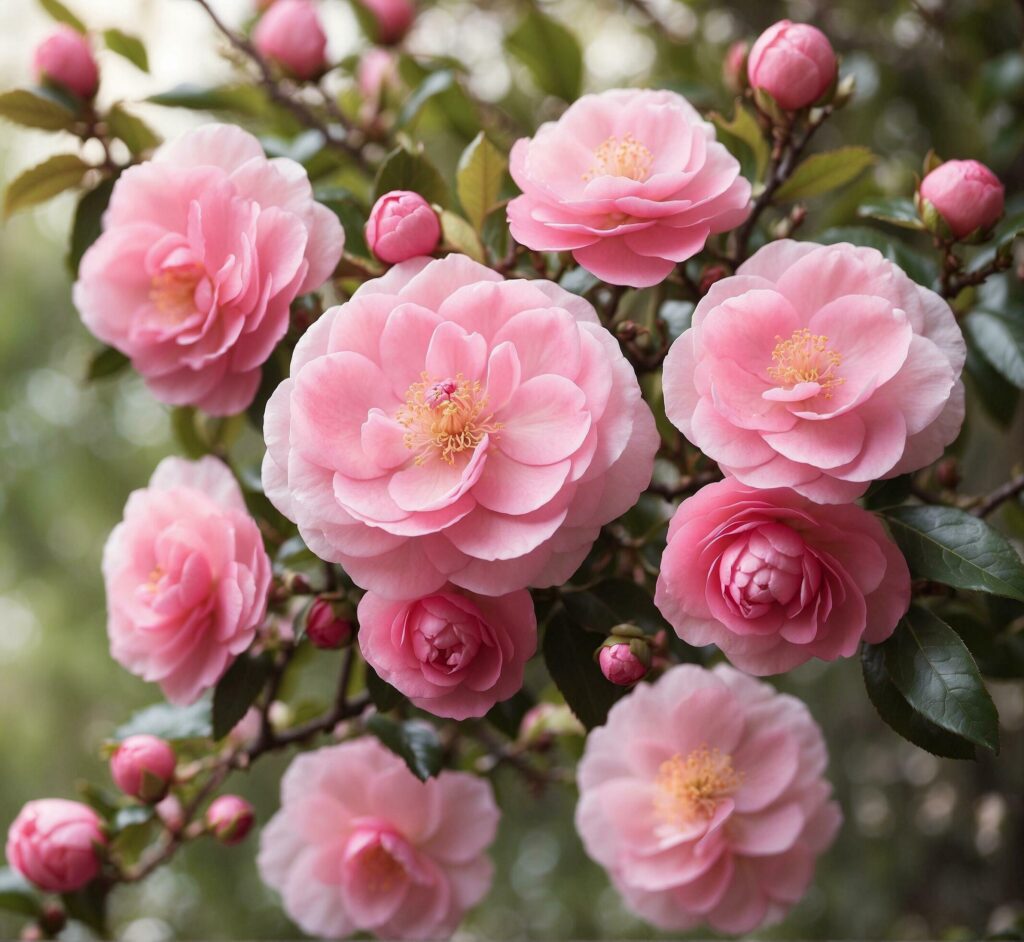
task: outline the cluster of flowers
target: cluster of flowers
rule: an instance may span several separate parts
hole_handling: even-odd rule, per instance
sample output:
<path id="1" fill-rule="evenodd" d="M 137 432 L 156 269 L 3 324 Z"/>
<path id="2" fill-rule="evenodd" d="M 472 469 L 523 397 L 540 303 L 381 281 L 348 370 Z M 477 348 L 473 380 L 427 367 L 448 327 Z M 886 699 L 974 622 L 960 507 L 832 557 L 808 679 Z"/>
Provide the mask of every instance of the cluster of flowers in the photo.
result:
<path id="1" fill-rule="evenodd" d="M 685 642 L 717 645 L 736 668 L 678 666 L 623 698 L 589 740 L 579 771 L 578 831 L 632 908 L 657 926 L 742 932 L 781 917 L 808 887 L 816 856 L 831 843 L 841 817 L 824 774 L 827 756 L 820 730 L 801 703 L 748 676 L 784 672 L 812 658 L 832 660 L 889 637 L 910 602 L 908 566 L 875 517 L 853 503 L 873 481 L 922 468 L 939 457 L 962 423 L 964 342 L 949 306 L 871 248 L 774 241 L 708 290 L 663 365 L 668 419 L 727 474 L 676 509 L 657 585 L 656 604 Z M 416 193 L 395 192 L 377 202 L 366 229 L 371 250 L 393 267 L 316 320 L 295 346 L 290 371 L 265 408 L 263 489 L 320 558 L 340 565 L 361 590 L 356 640 L 367 664 L 419 707 L 443 718 L 478 717 L 519 689 L 538 636 L 530 589 L 565 584 L 606 524 L 632 507 L 651 480 L 659 436 L 633 370 L 589 302 L 546 280 L 514 280 L 458 254 L 432 260 L 441 233 L 435 211 Z M 159 400 L 223 416 L 252 403 L 264 363 L 288 330 L 290 303 L 332 277 L 345 239 L 336 217 L 315 201 L 303 167 L 287 159 L 267 160 L 256 138 L 233 126 L 210 125 L 182 136 L 117 181 L 99 240 L 85 254 L 73 298 L 89 330 L 127 355 Z M 487 890 L 498 812 L 486 782 L 451 771 L 423 784 L 378 743 L 358 739 L 296 758 L 282 782 L 282 809 L 263 831 L 258 866 L 302 929 L 331 937 L 366 930 L 391 938 L 445 936 Z M 523 193 L 507 207 L 512 236 L 533 251 L 570 251 L 580 265 L 611 285 L 651 286 L 749 215 L 751 186 L 710 125 L 678 93 L 618 89 L 585 97 L 512 149 L 510 172 Z M 166 459 L 130 501 L 103 554 L 112 655 L 179 705 L 195 702 L 251 644 L 266 615 L 272 567 L 232 472 L 217 459 Z M 95 878 L 105 840 L 98 817 L 83 805 L 53 800 L 28 804 L 10 830 L 7 859 L 44 890 L 72 890 Z M 811 26 L 779 22 L 750 49 L 746 77 L 759 94 L 794 112 L 826 100 L 837 82 L 836 58 L 826 38 Z M 927 177 L 918 196 L 960 237 L 988 226 L 1002 213 L 1002 188 L 983 167 L 950 162 Z M 309 0 L 277 0 L 255 28 L 256 48 L 299 80 L 324 70 L 325 36 Z M 144 738 L 124 742 L 113 757 L 113 778 L 125 793 L 150 803 L 165 801 L 176 763 L 168 744 Z M 96 91 L 95 67 L 82 38 L 62 33 L 39 50 L 38 70 L 87 97 Z M 209 809 L 207 825 L 229 843 L 245 837 L 253 812 L 239 799 L 226 795 Z M 647 673 L 626 639 L 601 651 L 601 665 L 612 681 L 632 685 Z M 347 644 L 354 627 L 323 604 L 309 616 L 310 637 L 322 648 Z M 369 4 L 379 14 L 383 42 L 396 41 L 410 26 L 402 4 Z"/>

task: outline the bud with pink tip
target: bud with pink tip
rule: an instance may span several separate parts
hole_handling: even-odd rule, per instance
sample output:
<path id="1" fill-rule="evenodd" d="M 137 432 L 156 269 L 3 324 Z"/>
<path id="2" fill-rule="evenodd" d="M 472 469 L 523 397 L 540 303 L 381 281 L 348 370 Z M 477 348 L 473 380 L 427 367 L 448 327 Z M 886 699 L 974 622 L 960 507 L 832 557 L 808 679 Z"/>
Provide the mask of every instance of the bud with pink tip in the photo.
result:
<path id="1" fill-rule="evenodd" d="M 280 65 L 297 78 L 307 80 L 319 75 L 326 67 L 325 55 L 327 39 L 317 11 L 311 0 L 277 0 L 260 19 L 253 33 L 253 42 L 259 52 L 266 58 Z"/>
<path id="2" fill-rule="evenodd" d="M 127 738 L 118 745 L 110 760 L 110 769 L 113 780 L 121 791 L 146 803 L 155 803 L 164 798 L 173 780 L 176 764 L 176 758 L 173 748 L 164 740 L 148 734 L 139 734 Z"/>
<path id="3" fill-rule="evenodd" d="M 174 834 L 180 833 L 185 824 L 185 814 L 183 806 L 176 795 L 170 794 L 155 805 L 155 813 L 167 830 Z"/>
<path id="4" fill-rule="evenodd" d="M 358 88 L 364 100 L 374 106 L 379 105 L 385 90 L 397 84 L 398 80 L 397 62 L 393 53 L 386 49 L 375 47 L 366 52 L 359 61 L 356 74 Z"/>
<path id="5" fill-rule="evenodd" d="M 577 736 L 583 738 L 586 734 L 586 730 L 567 705 L 547 702 L 541 702 L 532 707 L 523 715 L 518 732 L 518 741 L 525 745 L 536 748 L 546 748 L 559 736 Z"/>
<path id="6" fill-rule="evenodd" d="M 597 652 L 597 660 L 606 679 L 619 686 L 630 686 L 638 682 L 648 673 L 651 662 L 651 651 L 643 631 L 630 623 L 616 626 Z"/>
<path id="7" fill-rule="evenodd" d="M 930 215 L 927 203 L 941 217 L 955 238 L 961 239 L 975 232 L 983 232 L 991 228 L 1004 213 L 1005 187 L 990 169 L 976 160 L 951 160 L 943 163 L 926 175 L 919 188 L 919 209 L 927 224 Z"/>
<path id="8" fill-rule="evenodd" d="M 768 93 L 782 109 L 797 110 L 810 106 L 821 100 L 835 83 L 837 75 L 837 59 L 828 38 L 813 25 L 782 20 L 770 27 L 758 38 L 750 52 L 747 67 L 749 82 L 753 89 Z"/>
<path id="9" fill-rule="evenodd" d="M 382 195 L 374 205 L 365 228 L 366 240 L 372 252 L 384 262 L 395 264 L 414 257 L 431 254 L 438 244 L 441 234 L 440 224 L 436 213 L 422 196 L 415 192 L 396 190 Z"/>
<path id="10" fill-rule="evenodd" d="M 361 0 L 362 4 L 372 16 L 376 26 L 375 41 L 385 45 L 391 45 L 400 42 L 408 32 L 415 18 L 415 8 L 412 0 Z"/>
<path id="11" fill-rule="evenodd" d="M 240 796 L 230 794 L 220 796 L 211 803 L 206 813 L 206 824 L 213 835 L 222 843 L 229 846 L 240 843 L 247 836 L 255 821 L 253 806 Z"/>
<path id="12" fill-rule="evenodd" d="M 338 614 L 333 603 L 326 599 L 318 598 L 311 607 L 307 616 L 306 633 L 314 647 L 326 650 L 340 649 L 351 639 L 353 632 L 352 622 Z"/>
<path id="13" fill-rule="evenodd" d="M 723 61 L 723 79 L 728 89 L 735 93 L 741 93 L 747 83 L 747 60 L 751 45 L 745 40 L 737 40 L 730 45 Z"/>
<path id="14" fill-rule="evenodd" d="M 36 80 L 41 83 L 53 83 L 70 91 L 78 97 L 87 100 L 91 99 L 97 91 L 99 80 L 98 68 L 87 38 L 69 26 L 61 25 L 36 48 L 33 63 Z"/>
<path id="15" fill-rule="evenodd" d="M 100 868 L 100 852 L 107 842 L 99 817 L 93 809 L 82 803 L 60 799 L 40 799 L 26 804 L 10 827 L 6 845 L 6 857 L 10 865 L 29 881 L 42 890 L 57 893 L 72 892 L 82 888 L 98 875 Z"/>

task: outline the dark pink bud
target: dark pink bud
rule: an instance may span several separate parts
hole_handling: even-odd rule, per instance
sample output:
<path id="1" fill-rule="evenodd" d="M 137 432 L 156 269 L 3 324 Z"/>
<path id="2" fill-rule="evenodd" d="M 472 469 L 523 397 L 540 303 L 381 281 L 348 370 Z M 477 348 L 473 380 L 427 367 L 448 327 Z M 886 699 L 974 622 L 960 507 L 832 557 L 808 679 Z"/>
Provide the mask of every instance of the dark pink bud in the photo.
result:
<path id="1" fill-rule="evenodd" d="M 338 615 L 333 604 L 329 600 L 320 598 L 312 604 L 307 617 L 306 632 L 312 644 L 317 648 L 329 650 L 341 648 L 349 641 L 353 633 L 353 627 L 349 620 Z"/>
<path id="2" fill-rule="evenodd" d="M 601 647 L 598 659 L 603 674 L 611 683 L 622 686 L 629 686 L 635 684 L 647 674 L 649 667 L 649 656 L 646 663 L 633 649 L 636 642 L 623 640 Z"/>
<path id="3" fill-rule="evenodd" d="M 88 100 L 96 94 L 99 80 L 99 72 L 88 41 L 85 37 L 69 26 L 62 25 L 36 48 L 33 62 L 36 79 L 41 83 L 51 82 L 64 87 L 80 98 Z"/>
<path id="4" fill-rule="evenodd" d="M 297 78 L 305 80 L 315 77 L 326 68 L 325 50 L 327 40 L 317 11 L 311 0 L 279 0 L 267 10 L 258 23 L 253 33 L 253 43 L 262 55 L 282 66 Z"/>
<path id="5" fill-rule="evenodd" d="M 211 803 L 206 814 L 206 822 L 209 829 L 220 842 L 229 846 L 240 843 L 247 835 L 256 821 L 252 804 L 239 796 L 230 794 L 220 796 Z"/>
<path id="6" fill-rule="evenodd" d="M 747 64 L 747 72 L 750 84 L 756 90 L 767 92 L 782 109 L 797 110 L 815 104 L 823 97 L 837 78 L 837 61 L 834 51 L 827 37 L 813 25 L 782 20 L 770 27 L 758 38 L 750 52 Z"/>
<path id="7" fill-rule="evenodd" d="M 927 201 L 942 218 L 955 238 L 962 238 L 977 230 L 986 230 L 996 223 L 1004 212 L 1005 187 L 990 169 L 976 160 L 952 160 L 941 164 L 929 173 L 921 183 L 919 194 L 922 201 Z"/>
<path id="8" fill-rule="evenodd" d="M 116 785 L 126 794 L 148 803 L 155 803 L 164 798 L 173 779 L 176 765 L 176 757 L 173 749 L 166 741 L 151 735 L 141 734 L 129 737 L 119 744 L 110 761 L 111 775 Z"/>

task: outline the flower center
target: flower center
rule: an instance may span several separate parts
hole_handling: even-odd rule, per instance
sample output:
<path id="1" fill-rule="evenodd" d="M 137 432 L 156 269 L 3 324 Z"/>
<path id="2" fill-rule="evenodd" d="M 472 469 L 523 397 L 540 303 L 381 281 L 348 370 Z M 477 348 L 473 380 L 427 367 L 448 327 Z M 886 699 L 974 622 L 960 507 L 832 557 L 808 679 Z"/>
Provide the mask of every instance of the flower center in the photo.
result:
<path id="1" fill-rule="evenodd" d="M 709 750 L 707 746 L 702 746 L 682 758 L 678 753 L 662 763 L 655 781 L 658 791 L 655 801 L 656 812 L 663 820 L 675 824 L 686 823 L 696 818 L 708 819 L 713 815 L 719 801 L 733 794 L 741 783 L 741 775 L 733 770 L 731 757 L 717 749 Z"/>
<path id="2" fill-rule="evenodd" d="M 782 386 L 791 387 L 801 383 L 817 383 L 822 389 L 826 398 L 832 398 L 832 389 L 846 381 L 835 373 L 842 361 L 842 354 L 828 348 L 829 340 L 827 336 L 811 334 L 808 328 L 799 328 L 787 341 L 776 335 L 777 343 L 771 355 L 775 365 L 767 370 L 770 378 Z"/>
<path id="3" fill-rule="evenodd" d="M 641 183 L 648 178 L 654 154 L 644 144 L 634 138 L 630 132 L 621 138 L 609 137 L 597 149 L 594 155 L 595 161 L 593 167 L 581 178 L 586 182 L 600 176 L 611 176 L 624 177 Z"/>
<path id="4" fill-rule="evenodd" d="M 366 848 L 360 855 L 359 864 L 364 876 L 366 886 L 374 893 L 385 893 L 394 888 L 398 883 L 404 874 L 404 869 L 401 863 L 380 843 L 375 843 Z"/>
<path id="5" fill-rule="evenodd" d="M 453 465 L 457 454 L 474 449 L 486 435 L 495 433 L 503 426 L 493 420 L 493 415 L 486 412 L 487 397 L 482 391 L 479 381 L 467 381 L 461 373 L 454 377 L 433 382 L 425 372 L 421 381 L 413 384 L 408 389 L 405 402 L 396 415 L 396 419 L 405 429 L 404 442 L 407 448 L 416 453 L 415 464 L 422 464 L 434 455 Z"/>
<path id="6" fill-rule="evenodd" d="M 160 270 L 152 279 L 149 294 L 150 299 L 160 313 L 170 321 L 181 322 L 195 311 L 195 293 L 198 285 L 205 273 L 201 264 L 194 262 L 169 266 Z"/>

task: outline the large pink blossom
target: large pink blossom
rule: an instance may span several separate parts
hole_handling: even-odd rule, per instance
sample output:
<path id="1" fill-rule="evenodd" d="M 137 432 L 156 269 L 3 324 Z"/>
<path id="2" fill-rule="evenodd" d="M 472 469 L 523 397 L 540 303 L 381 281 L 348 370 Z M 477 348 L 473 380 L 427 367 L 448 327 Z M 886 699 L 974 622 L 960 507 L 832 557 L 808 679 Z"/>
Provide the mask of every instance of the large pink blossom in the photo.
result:
<path id="1" fill-rule="evenodd" d="M 484 715 L 495 703 L 508 699 L 521 688 L 525 663 L 536 651 L 537 633 L 536 620 L 531 595 L 524 590 L 492 598 L 447 589 L 409 602 L 389 600 L 368 592 L 359 603 L 359 645 L 365 659 L 383 679 L 405 694 L 417 706 L 436 715 L 458 719 Z"/>
<path id="2" fill-rule="evenodd" d="M 641 684 L 612 708 L 606 725 L 591 732 L 578 771 L 580 795 L 575 821 L 588 854 L 606 869 L 630 909 L 663 930 L 682 931 L 704 924 L 720 932 L 744 933 L 778 921 L 804 895 L 811 881 L 817 856 L 831 844 L 842 818 L 824 774 L 828 756 L 821 732 L 802 702 L 723 664 L 712 670 L 680 664 L 653 684 Z"/>
<path id="3" fill-rule="evenodd" d="M 265 613 L 272 569 L 257 526 L 248 513 L 236 481 L 224 463 L 210 456 L 195 463 L 172 457 L 161 461 L 147 487 L 130 494 L 121 523 L 113 530 L 104 549 L 103 564 L 108 609 L 108 630 L 112 656 L 130 671 L 161 686 L 168 699 L 179 704 L 191 703 L 219 680 L 236 656 L 249 646 Z"/>
<path id="4" fill-rule="evenodd" d="M 681 95 L 668 91 L 622 89 L 581 97 L 557 121 L 543 124 L 532 139 L 519 139 L 511 151 L 510 172 L 523 193 L 508 205 L 508 221 L 515 240 L 536 251 L 571 251 L 579 265 L 612 284 L 646 287 L 664 280 L 676 265 L 700 252 L 711 234 L 728 231 L 743 222 L 749 211 L 750 184 L 740 174 L 739 162 L 716 140 L 714 130 Z"/>
<path id="5" fill-rule="evenodd" d="M 467 910 L 480 901 L 491 885 L 493 866 L 484 852 L 494 839 L 500 815 L 487 782 L 467 773 L 446 771 L 421 783 L 397 757 L 373 739 L 359 739 L 297 757 L 282 779 L 282 808 L 262 831 L 258 863 L 262 880 L 281 894 L 288 915 L 308 934 L 335 939 L 364 931 L 385 939 L 443 939 L 451 935 Z"/>
<path id="6" fill-rule="evenodd" d="M 188 133 L 159 149 L 152 160 L 127 170 L 117 182 L 104 221 L 104 232 L 83 257 L 73 299 L 88 329 L 100 339 L 128 355 L 156 397 L 172 405 L 190 404 L 217 415 L 239 412 L 252 401 L 260 380 L 260 368 L 288 328 L 289 306 L 298 294 L 316 289 L 331 275 L 342 253 L 344 233 L 335 215 L 315 202 L 304 167 L 286 158 L 267 160 L 256 138 L 233 125 L 209 125 Z"/>
<path id="7" fill-rule="evenodd" d="M 268 401 L 264 431 L 268 449 L 262 472 L 267 496 L 296 524 L 310 548 L 322 558 L 342 564 L 356 584 L 390 598 L 417 598 L 439 590 L 447 581 L 480 594 L 499 595 L 528 586 L 561 585 L 581 563 L 603 525 L 629 509 L 649 482 L 658 438 L 650 410 L 641 398 L 636 376 L 589 303 L 546 281 L 504 280 L 496 272 L 459 255 L 438 260 L 412 259 L 360 287 L 349 302 L 324 314 L 303 337 L 294 351 L 290 376 Z"/>
<path id="8" fill-rule="evenodd" d="M 44 891 L 56 893 L 72 892 L 82 888 L 96 877 L 100 871 L 102 851 L 107 842 L 99 816 L 92 808 L 79 802 L 57 799 L 42 799 L 27 802 L 9 828 L 5 851 L 8 863 L 23 876 Z"/>
<path id="9" fill-rule="evenodd" d="M 854 655 L 861 640 L 877 644 L 890 636 L 910 601 L 910 575 L 904 558 L 873 515 L 855 505 L 820 506 L 788 489 L 755 490 L 731 478 L 705 487 L 681 505 L 671 521 L 656 592 L 656 604 L 684 641 L 699 646 L 715 643 L 738 668 L 760 675 L 784 672 L 814 657 L 827 660 Z"/>
<path id="10" fill-rule="evenodd" d="M 960 376 L 965 358 L 964 340 L 949 305 L 935 293 L 918 285 L 875 249 L 842 244 L 828 246 L 784 240 L 767 244 L 731 276 L 716 283 L 696 307 L 691 328 L 672 345 L 663 368 L 666 414 L 689 440 L 745 484 L 764 488 L 788 486 L 819 502 L 842 503 L 862 495 L 871 481 L 916 470 L 936 460 L 958 433 L 964 416 L 964 392 Z"/>

